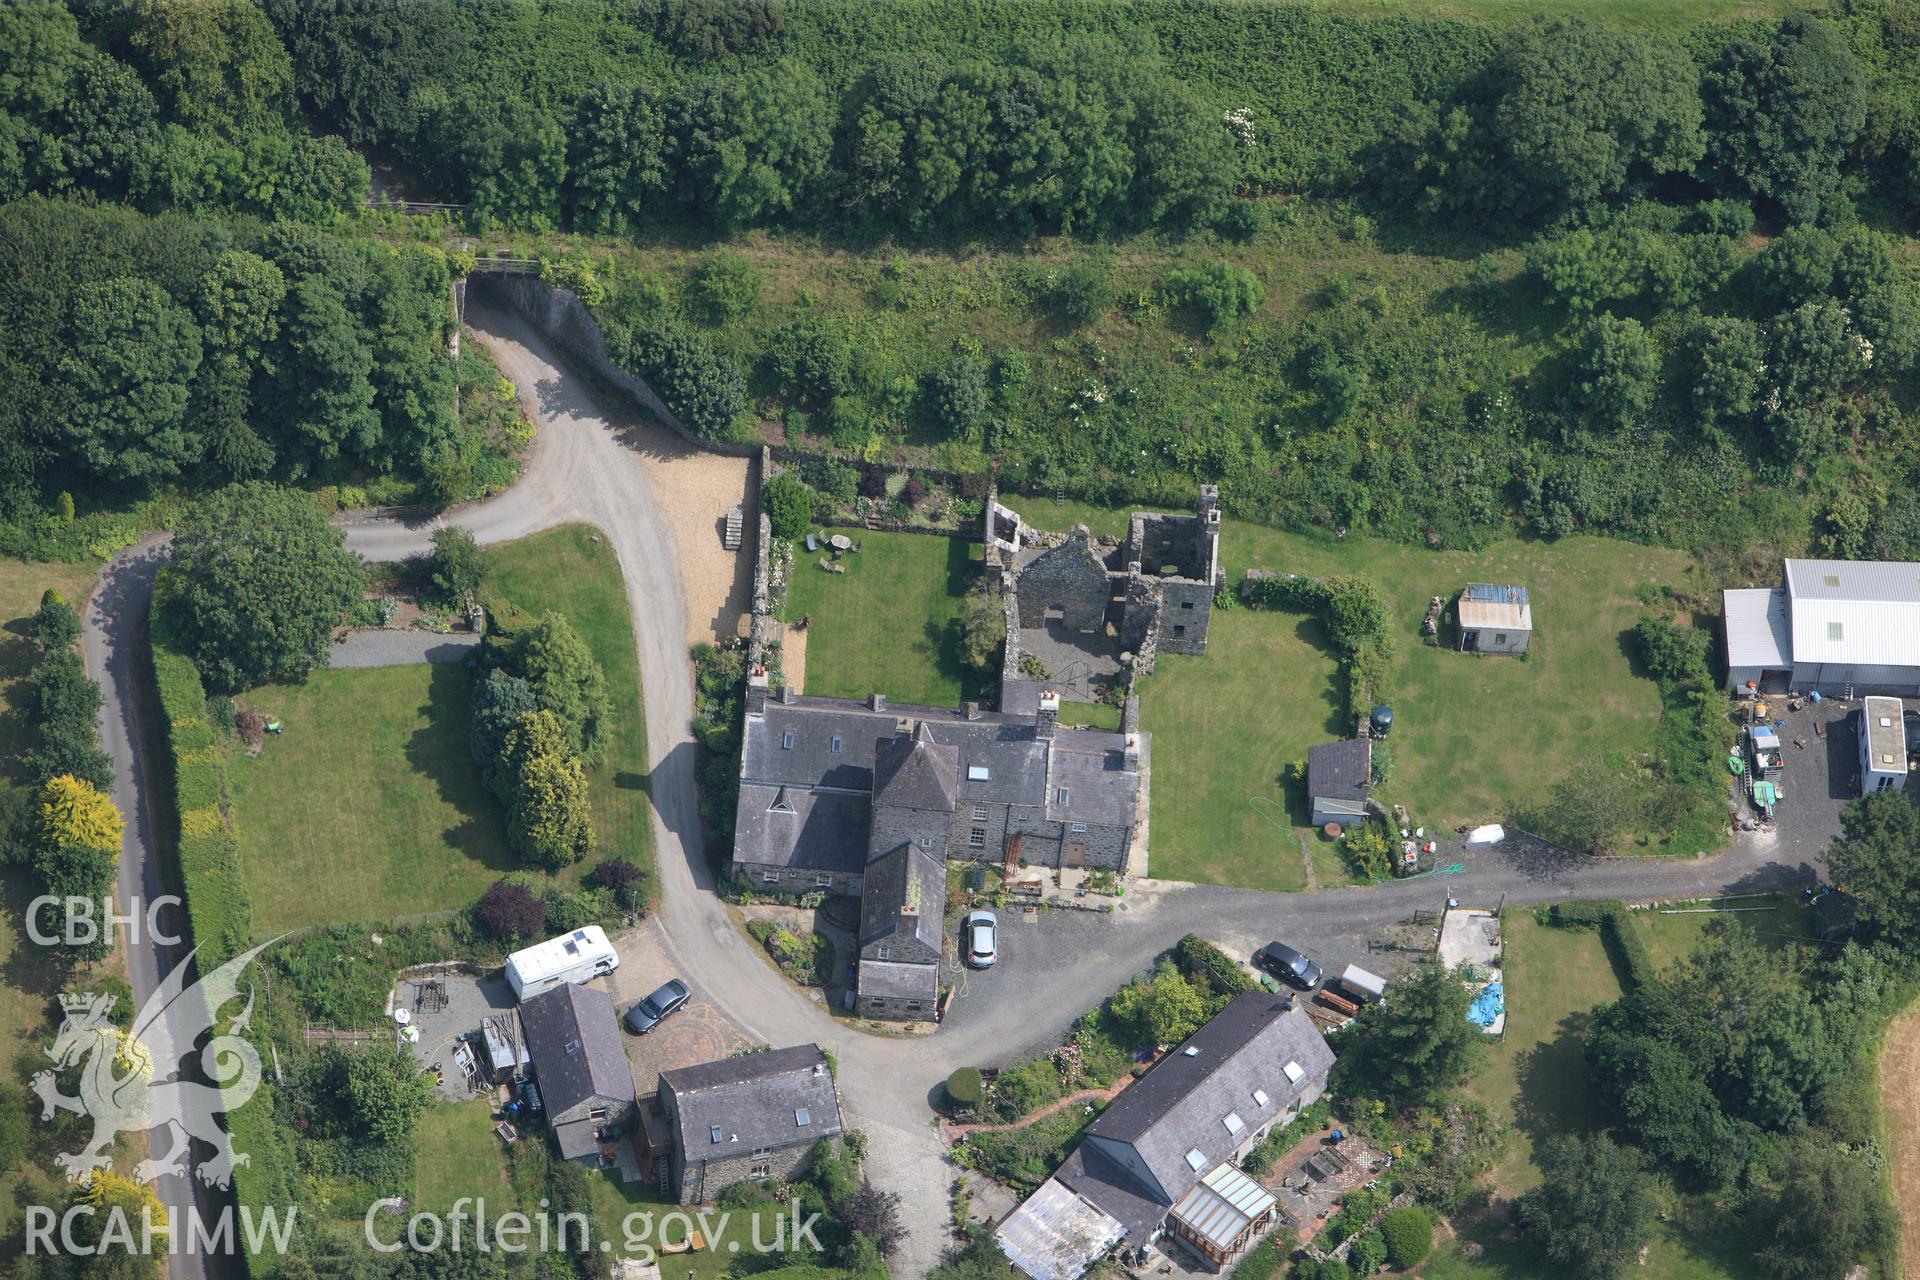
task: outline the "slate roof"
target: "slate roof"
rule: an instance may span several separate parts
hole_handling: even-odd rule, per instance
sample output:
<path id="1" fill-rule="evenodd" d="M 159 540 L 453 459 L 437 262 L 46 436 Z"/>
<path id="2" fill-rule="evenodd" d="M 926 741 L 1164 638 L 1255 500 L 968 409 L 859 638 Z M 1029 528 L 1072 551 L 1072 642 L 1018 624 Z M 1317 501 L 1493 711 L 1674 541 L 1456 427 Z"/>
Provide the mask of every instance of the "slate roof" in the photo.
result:
<path id="1" fill-rule="evenodd" d="M 912 736 L 897 736 L 879 743 L 876 751 L 874 803 L 935 812 L 951 812 L 954 807 L 956 786 L 959 774 L 959 751 L 953 744 L 936 742 L 925 722 L 920 722 Z"/>
<path id="2" fill-rule="evenodd" d="M 1309 747 L 1307 787 L 1310 796 L 1350 796 L 1365 789 L 1371 781 L 1371 745 L 1369 740 L 1356 738 L 1337 742 L 1318 744 Z"/>
<path id="3" fill-rule="evenodd" d="M 868 865 L 862 885 L 860 944 L 863 951 L 873 943 L 894 938 L 913 941 L 930 950 L 929 963 L 936 963 L 942 949 L 945 905 L 945 861 L 914 845 L 903 845 L 881 855 Z"/>
<path id="4" fill-rule="evenodd" d="M 617 1103 L 633 1103 L 636 1096 L 612 999 L 602 990 L 567 983 L 519 1004 L 519 1011 L 526 1044 L 547 1113 L 558 1116 L 591 1099 L 602 1098 Z"/>
<path id="5" fill-rule="evenodd" d="M 938 964 L 862 959 L 858 963 L 857 988 L 860 996 L 925 1002 L 930 1005 L 938 999 Z"/>
<path id="6" fill-rule="evenodd" d="M 806 1044 L 661 1072 L 660 1087 L 674 1095 L 678 1138 L 684 1159 L 692 1161 L 744 1155 L 760 1147 L 779 1148 L 817 1141 L 841 1133 L 841 1115 L 832 1071 L 818 1045 Z M 798 1122 L 800 1112 L 806 1112 L 806 1125 Z M 716 1128 L 721 1132 L 718 1143 L 712 1136 Z"/>
<path id="7" fill-rule="evenodd" d="M 809 871 L 858 872 L 867 859 L 867 797 L 832 791 L 813 791 L 801 786 L 767 786 L 749 782 L 741 786 L 733 824 L 733 855 L 736 860 L 758 866 L 793 867 Z"/>
<path id="8" fill-rule="evenodd" d="M 1062 730 L 1056 743 L 1051 781 L 1046 794 L 1047 816 L 1050 820 L 1130 827 L 1136 818 L 1139 775 L 1124 768 L 1124 735 L 1098 731 Z"/>
<path id="9" fill-rule="evenodd" d="M 1235 1149 L 1253 1131 L 1277 1117 L 1330 1070 L 1335 1057 L 1312 1020 L 1285 996 L 1256 991 L 1243 993 L 1121 1095 L 1086 1129 L 1086 1135 L 1133 1147 L 1159 1184 L 1159 1192 L 1138 1182 L 1106 1157 L 1063 1167 L 1060 1176 L 1135 1232 L 1147 1201 L 1162 1215 L 1217 1165 L 1232 1158 Z M 1201 1154 L 1197 1170 L 1186 1156 L 1196 1149 Z M 1237 1131 L 1225 1123 L 1230 1114 L 1241 1119 Z"/>

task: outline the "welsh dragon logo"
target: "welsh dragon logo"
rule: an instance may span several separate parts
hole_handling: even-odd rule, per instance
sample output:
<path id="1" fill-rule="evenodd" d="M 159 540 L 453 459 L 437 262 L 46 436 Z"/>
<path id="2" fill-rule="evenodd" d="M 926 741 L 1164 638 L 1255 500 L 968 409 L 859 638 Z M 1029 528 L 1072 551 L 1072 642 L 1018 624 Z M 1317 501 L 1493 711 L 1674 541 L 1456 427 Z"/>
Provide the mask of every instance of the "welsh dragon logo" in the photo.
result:
<path id="1" fill-rule="evenodd" d="M 43 1103 L 43 1121 L 62 1109 L 93 1119 L 92 1139 L 77 1153 L 59 1153 L 56 1159 L 71 1181 L 85 1181 L 112 1162 L 106 1152 L 118 1134 L 165 1128 L 173 1143 L 169 1150 L 136 1164 L 133 1176 L 142 1183 L 187 1171 L 191 1139 L 207 1143 L 216 1154 L 194 1166 L 198 1177 L 207 1185 L 229 1186 L 234 1165 L 248 1163 L 248 1155 L 235 1151 L 217 1117 L 248 1102 L 261 1081 L 261 1061 L 257 1050 L 244 1038 L 253 1008 L 253 990 L 248 986 L 245 1006 L 224 1031 L 216 1031 L 219 1009 L 240 996 L 239 975 L 271 941 L 235 957 L 194 984 L 187 984 L 192 952 L 172 972 L 137 1013 L 131 1031 L 123 1034 L 111 1023 L 112 995 L 63 993 L 64 1020 L 47 1054 L 58 1070 L 79 1065 L 78 1097 L 61 1094 L 54 1069 L 35 1073 L 31 1085 Z M 208 1084 L 179 1075 L 203 1033 L 214 1033 L 196 1055 Z M 165 1068 L 175 1077 L 156 1082 L 155 1072 Z"/>

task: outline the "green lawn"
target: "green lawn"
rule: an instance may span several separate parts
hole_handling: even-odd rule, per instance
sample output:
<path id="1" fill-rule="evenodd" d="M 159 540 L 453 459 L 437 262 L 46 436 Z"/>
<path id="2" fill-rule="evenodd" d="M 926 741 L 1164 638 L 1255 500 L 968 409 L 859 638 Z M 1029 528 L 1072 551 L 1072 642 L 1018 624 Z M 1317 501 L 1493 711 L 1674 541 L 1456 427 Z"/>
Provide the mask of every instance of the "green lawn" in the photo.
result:
<path id="1" fill-rule="evenodd" d="M 237 752 L 229 769 L 240 855 L 257 931 L 265 936 L 305 926 L 419 915 L 467 906 L 516 861 L 507 846 L 502 810 L 485 790 L 469 755 L 470 675 L 458 664 L 419 664 L 386 668 L 319 671 L 300 686 L 267 686 L 236 699 L 283 721 L 285 733 L 269 737 L 257 758 Z"/>
<path id="2" fill-rule="evenodd" d="M 1644 1267 L 1632 1267 L 1625 1273 L 1639 1280 L 1749 1280 L 1755 1273 L 1732 1223 L 1718 1220 L 1711 1207 L 1683 1200 L 1671 1220 L 1657 1222 Z M 1458 1239 L 1444 1241 L 1416 1272 L 1424 1280 L 1560 1280 L 1565 1270 L 1546 1262 L 1510 1234 L 1503 1222 L 1483 1220 L 1464 1227 Z M 1469 1257 L 1464 1245 L 1473 1244 L 1482 1251 L 1478 1257 Z"/>
<path id="3" fill-rule="evenodd" d="M 611 1240 L 615 1256 L 645 1256 L 646 1249 L 657 1249 L 662 1240 L 677 1245 L 685 1236 L 689 1220 L 705 1235 L 699 1207 L 684 1209 L 666 1200 L 657 1189 L 639 1183 L 620 1183 L 594 1171 L 590 1176 L 596 1225 Z M 727 1211 L 709 1207 L 705 1212 L 705 1225 L 713 1228 L 713 1238 L 699 1251 L 662 1253 L 658 1259 L 663 1277 L 679 1280 L 719 1280 L 745 1255 L 750 1257 L 754 1250 L 754 1223 L 759 1220 L 759 1240 L 771 1243 L 776 1237 L 778 1211 L 766 1208 Z"/>
<path id="4" fill-rule="evenodd" d="M 1541 925 L 1529 912 L 1511 911 L 1504 916 L 1508 1018 L 1505 1036 L 1495 1043 L 1471 1084 L 1471 1091 L 1511 1132 L 1509 1146 L 1493 1177 L 1498 1194 L 1512 1197 L 1539 1183 L 1539 1173 L 1532 1160 L 1535 1146 L 1552 1132 L 1588 1130 L 1599 1122 L 1581 1054 L 1591 1008 L 1618 998 L 1621 990 L 1598 931 Z"/>
<path id="5" fill-rule="evenodd" d="M 427 1212 L 446 1212 L 462 1197 L 485 1198 L 490 1218 L 517 1207 L 516 1197 L 508 1176 L 504 1145 L 491 1129 L 494 1123 L 490 1101 L 477 1100 L 455 1103 L 439 1103 L 419 1119 L 415 1129 L 416 1165 L 413 1208 Z M 537 1133 L 532 1140 L 544 1140 Z"/>
<path id="6" fill-rule="evenodd" d="M 1664 968 L 1690 955 L 1712 921 L 1719 920 L 1734 921 L 1753 931 L 1762 945 L 1779 950 L 1816 943 L 1814 912 L 1795 895 L 1772 895 L 1762 898 L 1676 902 L 1634 912 L 1633 919 L 1655 964 Z M 1724 911 L 1681 910 L 1716 906 L 1736 909 Z"/>
<path id="7" fill-rule="evenodd" d="M 623 579 L 612 547 L 589 526 L 575 523 L 487 550 L 491 585 L 524 610 L 537 614 L 555 610 L 567 616 L 591 649 L 605 672 L 614 712 L 607 761 L 589 776 L 599 857 L 618 854 L 650 868 L 653 854 L 651 815 L 645 788 L 650 771 L 637 649 Z"/>
<path id="8" fill-rule="evenodd" d="M 503 810 L 483 786 L 468 751 L 472 678 L 460 664 L 416 664 L 401 667 L 318 671 L 302 686 L 265 686 L 237 700 L 283 720 L 285 734 L 269 738 L 259 757 L 236 756 L 230 769 L 241 856 L 257 930 L 264 934 L 311 925 L 408 917 L 467 907 L 500 875 L 519 866 L 507 845 Z M 496 587 L 531 613 L 559 610 L 572 621 L 605 669 L 615 710 L 608 761 L 589 776 L 599 850 L 650 862 L 651 836 L 644 789 L 647 761 L 636 654 L 622 580 L 612 550 L 583 526 L 568 526 L 488 551 Z M 564 874 L 575 880 L 589 868 L 585 865 Z"/>
<path id="9" fill-rule="evenodd" d="M 1598 538 L 1500 542 L 1478 552 L 1432 551 L 1368 538 L 1313 538 L 1228 520 L 1221 543 L 1230 588 L 1253 566 L 1308 574 L 1359 573 L 1377 582 L 1394 608 L 1398 654 L 1389 680 L 1396 721 L 1391 744 L 1393 773 L 1380 798 L 1405 804 L 1419 823 L 1444 828 L 1507 818 L 1585 758 L 1602 753 L 1620 757 L 1650 747 L 1660 712 L 1658 689 L 1628 660 L 1625 637 L 1642 611 L 1635 592 L 1644 583 L 1681 583 L 1691 563 L 1681 552 Z M 1323 628 L 1311 617 L 1243 609 L 1216 612 L 1206 656 L 1165 655 L 1143 689 L 1143 726 L 1154 734 L 1154 874 L 1271 888 L 1294 888 L 1303 882 L 1297 842 L 1265 820 L 1282 809 L 1290 826 L 1305 826 L 1305 795 L 1278 782 L 1285 764 L 1304 761 L 1308 746 L 1352 733 Z M 1527 659 L 1464 654 L 1423 644 L 1418 630 L 1430 595 L 1453 596 L 1468 580 L 1527 585 L 1537 627 Z M 1017 496 L 1008 503 L 1043 529 L 1084 521 L 1098 533 L 1119 536 L 1126 513 Z"/>
<path id="10" fill-rule="evenodd" d="M 1059 709 L 1058 722 L 1063 725 L 1088 726 L 1117 732 L 1122 722 L 1122 708 L 1114 704 L 1081 702 L 1063 700 Z"/>
<path id="11" fill-rule="evenodd" d="M 978 546 L 964 539 L 843 529 L 862 549 L 839 558 L 845 574 L 829 573 L 818 564 L 827 554 L 798 548 L 785 613 L 789 620 L 807 616 L 805 692 L 811 695 L 862 698 L 875 691 L 899 702 L 944 707 L 957 705 L 962 699 L 992 699 L 998 682 L 966 668 L 961 659 L 957 623 L 978 562 Z"/>

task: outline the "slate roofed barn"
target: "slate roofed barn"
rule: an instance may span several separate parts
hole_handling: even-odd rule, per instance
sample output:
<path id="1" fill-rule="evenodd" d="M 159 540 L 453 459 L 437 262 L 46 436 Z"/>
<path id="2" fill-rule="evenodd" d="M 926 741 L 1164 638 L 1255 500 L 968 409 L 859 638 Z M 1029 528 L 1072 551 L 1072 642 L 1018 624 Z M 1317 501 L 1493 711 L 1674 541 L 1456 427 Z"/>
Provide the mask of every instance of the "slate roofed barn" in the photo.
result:
<path id="1" fill-rule="evenodd" d="M 1275 1126 L 1284 1126 L 1321 1095 L 1335 1058 L 1314 1023 L 1285 996 L 1252 991 L 1239 996 L 1181 1046 L 1170 1052 L 1087 1127 L 1082 1143 L 1041 1190 L 1056 1183 L 1070 1193 L 1030 1197 L 997 1231 L 1003 1247 L 1036 1280 L 1069 1280 L 1099 1255 L 1065 1256 L 1066 1245 L 1102 1251 L 1112 1243 L 1110 1223 L 1117 1224 L 1127 1249 L 1136 1253 L 1164 1233 L 1216 1268 L 1238 1255 L 1278 1211 L 1273 1195 L 1239 1171 L 1240 1159 Z M 1030 1251 L 1031 1266 L 1015 1251 Z"/>
<path id="2" fill-rule="evenodd" d="M 804 1175 L 820 1141 L 838 1142 L 843 1129 L 836 1087 L 829 1061 L 817 1045 L 805 1044 L 664 1071 L 660 1075 L 659 1099 L 676 1140 L 670 1163 L 674 1193 L 681 1204 L 710 1203 L 728 1186 L 741 1181 L 775 1178 L 786 1180 Z"/>
<path id="3" fill-rule="evenodd" d="M 1908 697 L 1920 692 L 1920 563 L 1790 559 L 1784 562 L 1780 587 L 1725 591 L 1723 597 L 1729 690 L 1744 690 L 1749 682 L 1766 692 L 1792 690 L 1837 695 L 1874 693 Z"/>
<path id="4" fill-rule="evenodd" d="M 563 1156 L 597 1163 L 603 1147 L 602 1131 L 625 1127 L 635 1111 L 636 1094 L 613 1003 L 606 991 L 568 983 L 521 1002 L 518 1012 L 541 1098 Z"/>

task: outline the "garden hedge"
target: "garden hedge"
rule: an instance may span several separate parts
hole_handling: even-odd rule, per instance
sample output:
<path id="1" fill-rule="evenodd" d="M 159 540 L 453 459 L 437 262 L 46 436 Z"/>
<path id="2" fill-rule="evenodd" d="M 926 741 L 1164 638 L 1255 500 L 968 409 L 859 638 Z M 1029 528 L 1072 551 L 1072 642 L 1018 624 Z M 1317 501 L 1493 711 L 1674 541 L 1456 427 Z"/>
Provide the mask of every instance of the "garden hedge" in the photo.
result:
<path id="1" fill-rule="evenodd" d="M 1617 899 L 1560 902 L 1551 908 L 1549 915 L 1552 923 L 1566 927 L 1595 927 L 1600 929 L 1604 943 L 1620 971 L 1624 985 L 1631 990 L 1644 985 L 1655 976 L 1655 968 L 1651 957 L 1625 903 Z"/>
<path id="2" fill-rule="evenodd" d="M 1388 1263 L 1398 1270 L 1411 1269 L 1426 1259 L 1432 1248 L 1434 1226 L 1430 1214 L 1420 1206 L 1408 1204 L 1391 1210 L 1383 1217 L 1380 1227 L 1385 1241 Z"/>
<path id="3" fill-rule="evenodd" d="M 1221 949 L 1205 939 L 1191 933 L 1184 936 L 1174 947 L 1175 962 L 1190 979 L 1205 977 L 1217 994 L 1236 994 L 1253 989 L 1257 984 Z"/>
<path id="4" fill-rule="evenodd" d="M 149 617 L 150 656 L 167 739 L 181 877 L 198 971 L 203 973 L 245 950 L 252 942 L 251 906 L 240 871 L 237 842 L 225 809 L 227 749 L 208 718 L 207 696 L 196 666 L 175 644 L 161 605 L 165 590 L 159 590 Z M 265 1082 L 245 1104 L 228 1112 L 227 1123 L 236 1148 L 250 1157 L 232 1170 L 235 1202 L 258 1213 L 274 1207 L 279 1213 L 296 1203 L 292 1148 L 285 1141 L 285 1119 L 276 1117 L 278 1098 Z M 278 1271 L 279 1254 L 243 1254 L 251 1277 L 270 1277 Z"/>

